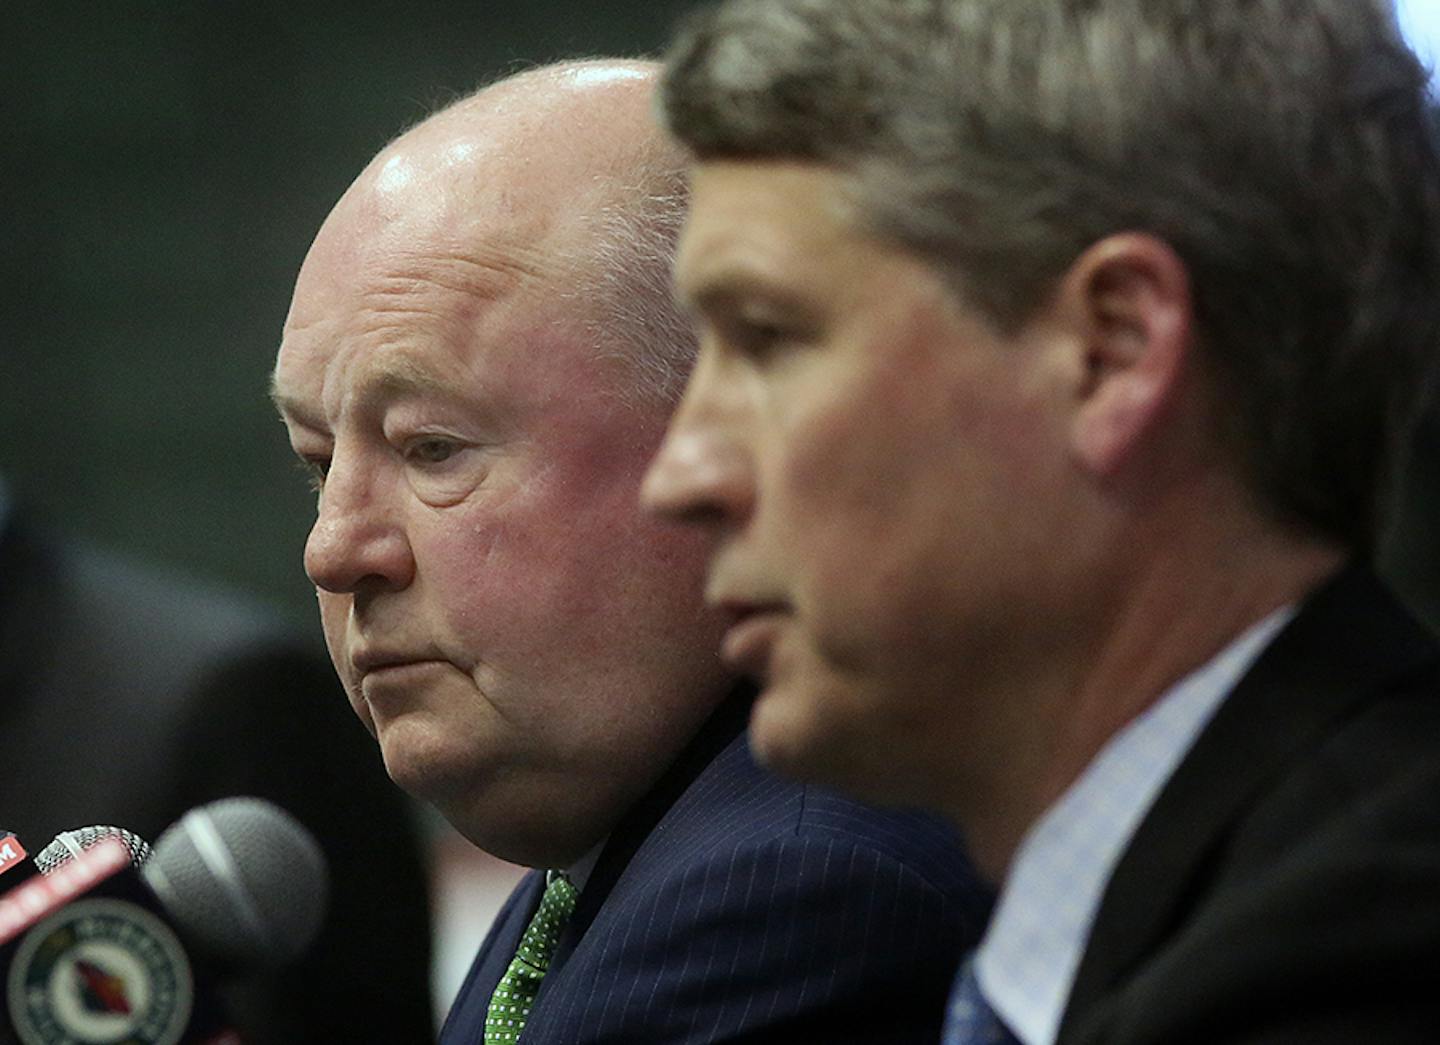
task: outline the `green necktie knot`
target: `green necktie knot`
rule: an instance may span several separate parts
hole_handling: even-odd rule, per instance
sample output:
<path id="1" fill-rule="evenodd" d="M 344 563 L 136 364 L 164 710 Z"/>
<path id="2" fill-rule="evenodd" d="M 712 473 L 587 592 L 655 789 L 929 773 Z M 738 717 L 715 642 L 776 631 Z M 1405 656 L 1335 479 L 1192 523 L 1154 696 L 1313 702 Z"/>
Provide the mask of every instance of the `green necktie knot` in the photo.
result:
<path id="1" fill-rule="evenodd" d="M 510 1045 L 518 1041 L 563 930 L 574 911 L 579 890 L 561 873 L 551 873 L 544 895 L 517 948 L 516 954 L 496 988 L 487 1011 L 484 1045 Z"/>

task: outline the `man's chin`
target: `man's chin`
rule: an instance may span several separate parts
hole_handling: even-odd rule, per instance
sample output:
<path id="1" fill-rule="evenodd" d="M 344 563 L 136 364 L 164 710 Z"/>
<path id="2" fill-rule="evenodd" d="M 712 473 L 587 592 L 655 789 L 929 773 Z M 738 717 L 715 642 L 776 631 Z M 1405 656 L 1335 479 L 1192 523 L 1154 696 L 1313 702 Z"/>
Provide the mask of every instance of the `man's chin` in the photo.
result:
<path id="1" fill-rule="evenodd" d="M 758 763 L 781 775 L 869 797 L 885 782 L 866 779 L 865 767 L 873 763 L 873 753 L 854 723 L 848 722 L 842 712 L 845 703 L 835 696 L 790 682 L 768 683 L 762 690 L 752 712 L 749 729 L 749 745 Z"/>
<path id="2" fill-rule="evenodd" d="M 465 781 L 473 774 L 474 754 L 457 747 L 454 739 L 427 727 L 426 723 L 416 720 L 418 716 L 405 716 L 379 724 L 377 735 L 386 770 L 394 783 L 415 798 L 443 807 L 465 789 Z"/>
<path id="3" fill-rule="evenodd" d="M 499 859 L 522 866 L 538 868 L 561 868 L 570 866 L 603 840 L 614 822 L 605 816 L 577 815 L 561 803 L 547 802 L 538 807 L 528 798 L 534 789 L 522 786 L 523 794 L 503 786 L 481 787 L 469 793 L 456 792 L 442 798 L 426 798 L 458 832 L 476 847 Z"/>

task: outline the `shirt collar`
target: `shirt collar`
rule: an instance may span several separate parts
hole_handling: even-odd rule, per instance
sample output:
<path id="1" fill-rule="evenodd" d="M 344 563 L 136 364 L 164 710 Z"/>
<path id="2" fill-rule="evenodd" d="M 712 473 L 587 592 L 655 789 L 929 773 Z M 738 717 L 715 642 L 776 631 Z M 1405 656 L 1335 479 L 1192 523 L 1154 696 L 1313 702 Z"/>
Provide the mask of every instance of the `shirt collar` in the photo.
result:
<path id="1" fill-rule="evenodd" d="M 547 870 L 546 882 L 548 886 L 555 876 L 562 875 L 567 878 L 576 889 L 577 894 L 583 890 L 598 861 L 600 855 L 609 837 L 599 842 L 589 851 L 569 867 L 561 870 Z"/>
<path id="2" fill-rule="evenodd" d="M 985 998 L 1025 1045 L 1052 1045 L 1097 910 L 1113 869 L 1144 816 L 1205 725 L 1274 636 L 1297 612 L 1292 605 L 1280 608 L 1246 630 L 1210 661 L 1172 686 L 1158 700 L 1112 737 L 1079 777 L 1027 832 L 1005 881 L 994 916 L 977 952 L 976 970 Z"/>

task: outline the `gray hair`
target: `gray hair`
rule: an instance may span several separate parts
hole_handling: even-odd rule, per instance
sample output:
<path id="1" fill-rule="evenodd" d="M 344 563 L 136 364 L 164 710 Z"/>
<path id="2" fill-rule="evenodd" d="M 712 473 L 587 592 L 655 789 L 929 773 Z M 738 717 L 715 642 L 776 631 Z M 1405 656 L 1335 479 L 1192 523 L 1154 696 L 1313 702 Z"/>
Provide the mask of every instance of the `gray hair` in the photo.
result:
<path id="1" fill-rule="evenodd" d="M 585 300 L 589 331 L 600 353 L 625 369 L 618 396 L 630 406 L 672 405 L 679 400 L 698 348 L 696 333 L 674 298 L 671 270 L 688 205 L 688 189 L 684 157 L 661 139 L 632 165 L 632 180 L 606 187 L 608 202 L 590 217 L 591 225 L 583 256 L 572 259 L 577 277 L 567 296 Z"/>
<path id="2" fill-rule="evenodd" d="M 616 365 L 622 374 L 611 394 L 627 406 L 640 409 L 674 405 L 680 399 L 699 345 L 691 322 L 678 308 L 670 275 L 689 200 L 687 156 L 659 132 L 637 144 L 616 166 L 623 174 L 608 171 L 594 175 L 595 198 L 601 202 L 584 216 L 587 234 L 582 243 L 555 259 L 566 266 L 569 282 L 561 295 L 575 304 L 598 354 Z M 499 73 L 460 98 L 449 100 L 434 114 L 422 116 L 394 140 L 435 115 L 481 100 L 489 89 L 519 80 L 559 76 L 580 66 L 634 63 L 646 60 L 594 56 L 538 65 L 519 63 Z"/>
<path id="3" fill-rule="evenodd" d="M 1275 516 L 1369 553 L 1375 544 L 1401 444 L 1440 331 L 1440 167 L 1427 121 L 1424 71 L 1401 39 L 1391 10 L 1378 0 L 732 0 L 689 21 L 668 56 L 660 102 L 672 132 L 698 155 L 810 159 L 842 173 L 869 231 L 927 259 L 964 300 L 1004 331 L 1018 330 L 1085 248 L 1113 232 L 1146 231 L 1167 241 L 1189 268 L 1204 359 L 1213 379 L 1217 428 L 1261 503 Z"/>

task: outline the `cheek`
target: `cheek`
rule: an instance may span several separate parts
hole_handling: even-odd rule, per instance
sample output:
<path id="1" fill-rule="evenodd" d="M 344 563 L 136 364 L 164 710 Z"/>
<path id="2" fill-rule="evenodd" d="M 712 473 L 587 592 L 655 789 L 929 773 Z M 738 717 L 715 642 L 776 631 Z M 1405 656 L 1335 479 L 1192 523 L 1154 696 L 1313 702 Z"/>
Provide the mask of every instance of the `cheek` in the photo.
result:
<path id="1" fill-rule="evenodd" d="M 776 457 L 780 497 L 816 523 L 828 523 L 839 517 L 860 541 L 877 536 L 897 497 L 936 453 L 937 433 L 946 422 L 940 391 L 923 377 L 927 370 L 916 362 L 914 372 L 906 372 L 897 364 L 886 365 L 872 360 L 852 361 L 858 350 L 850 349 L 826 372 L 819 361 L 812 372 L 800 374 L 784 400 L 771 403 L 771 439 Z"/>
<path id="2" fill-rule="evenodd" d="M 761 493 L 761 510 L 770 509 L 778 538 L 792 545 L 796 564 L 816 582 L 843 590 L 871 577 L 871 584 L 883 581 L 872 574 L 890 572 L 882 563 L 896 551 L 896 541 L 912 542 L 920 538 L 913 527 L 924 524 L 925 501 L 934 499 L 940 465 L 923 424 L 917 425 L 913 413 L 887 409 L 884 400 L 850 397 L 798 418 L 777 439 L 778 462 L 772 489 Z"/>
<path id="3" fill-rule="evenodd" d="M 644 546 L 633 537 L 635 509 L 592 497 L 568 496 L 565 488 L 549 488 L 533 496 L 512 499 L 501 512 L 487 508 L 446 520 L 446 526 L 412 537 L 432 609 L 447 617 L 454 632 L 484 643 L 484 658 L 505 657 L 510 650 L 544 659 L 561 644 L 567 656 L 581 655 L 603 643 L 617 606 L 634 606 L 636 598 L 628 590 L 646 564 Z"/>
<path id="4" fill-rule="evenodd" d="M 893 673 L 902 663 L 932 656 L 941 646 L 972 581 L 973 560 L 987 552 L 996 523 L 983 503 L 971 439 L 957 432 L 941 404 L 910 395 L 905 405 L 878 382 L 873 395 L 817 413 L 790 434 L 790 451 L 778 473 L 771 531 L 781 548 L 776 565 L 786 572 L 817 658 L 838 670 L 863 676 Z"/>

